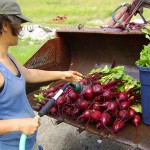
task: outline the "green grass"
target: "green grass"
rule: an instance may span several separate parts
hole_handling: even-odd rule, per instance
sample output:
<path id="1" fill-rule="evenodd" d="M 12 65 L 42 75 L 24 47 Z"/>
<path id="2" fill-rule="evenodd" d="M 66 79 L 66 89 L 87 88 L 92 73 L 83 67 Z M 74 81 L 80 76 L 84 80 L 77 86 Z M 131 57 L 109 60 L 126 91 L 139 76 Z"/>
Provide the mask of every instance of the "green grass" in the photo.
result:
<path id="1" fill-rule="evenodd" d="M 23 14 L 32 20 L 34 24 L 40 24 L 46 26 L 52 27 L 53 28 L 64 27 L 68 27 L 72 26 L 76 27 L 79 23 L 81 23 L 85 25 L 85 27 L 98 27 L 101 25 L 107 24 L 107 22 L 111 19 L 111 15 L 114 9 L 124 2 L 131 3 L 131 0 L 112 0 L 114 1 L 108 0 L 17 0 L 21 7 Z M 10 48 L 10 53 L 12 53 L 23 65 L 44 43 L 45 42 L 36 43 L 32 45 L 28 43 L 31 41 L 29 39 L 24 41 L 19 40 L 19 45 Z M 65 21 L 57 23 L 52 21 L 59 15 L 60 16 L 66 16 L 67 18 Z M 150 20 L 150 9 L 147 9 L 144 13 L 145 18 L 146 18 Z"/>
<path id="2" fill-rule="evenodd" d="M 40 42 L 32 44 L 30 41 L 30 39 L 27 39 L 23 41 L 20 39 L 19 40 L 19 44 L 16 46 L 11 47 L 9 48 L 9 52 L 22 64 L 23 64 L 37 51 L 44 43 L 45 42 Z"/>
<path id="3" fill-rule="evenodd" d="M 75 26 L 79 23 L 83 23 L 88 26 L 99 26 L 100 24 L 91 23 L 92 20 L 98 19 L 102 20 L 103 23 L 105 23 L 110 19 L 112 11 L 118 6 L 124 2 L 123 0 L 112 0 L 114 1 L 106 0 L 37 0 L 28 0 L 22 1 L 24 0 L 17 0 L 20 5 L 22 9 L 23 14 L 25 14 L 30 18 L 31 18 L 33 22 L 42 24 L 54 27 L 59 26 Z M 57 23 L 53 22 L 53 19 L 59 15 L 65 15 L 67 18 L 67 20 L 61 23 Z M 126 2 L 130 2 L 132 0 L 126 0 Z"/>

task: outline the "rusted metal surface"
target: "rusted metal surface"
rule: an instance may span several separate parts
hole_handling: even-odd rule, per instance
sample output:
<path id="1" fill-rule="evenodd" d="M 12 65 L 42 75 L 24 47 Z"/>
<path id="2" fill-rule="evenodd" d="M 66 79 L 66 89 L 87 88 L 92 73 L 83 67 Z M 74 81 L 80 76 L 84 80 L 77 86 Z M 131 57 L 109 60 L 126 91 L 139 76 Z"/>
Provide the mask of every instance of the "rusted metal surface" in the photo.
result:
<path id="1" fill-rule="evenodd" d="M 116 65 L 121 65 L 125 66 L 125 71 L 132 76 L 137 79 L 139 78 L 139 73 L 137 68 L 135 62 L 139 57 L 140 52 L 143 48 L 143 45 L 147 45 L 149 41 L 145 37 L 143 33 L 139 31 L 122 31 L 118 29 L 94 29 L 92 28 L 79 30 L 76 28 L 65 28 L 57 31 L 57 38 L 49 41 L 24 65 L 30 68 L 38 68 L 48 70 L 76 70 L 80 71 L 84 75 L 85 75 L 94 68 L 103 67 L 106 65 L 111 66 L 115 59 Z M 103 135 L 104 137 L 111 138 L 115 140 L 125 144 L 132 145 L 132 144 L 136 145 L 141 149 L 146 150 L 150 149 L 150 141 L 149 143 L 150 136 L 149 131 L 150 133 L 150 127 L 143 124 L 141 124 L 137 131 L 135 127 L 131 125 L 127 125 L 125 129 L 124 129 L 115 136 L 107 132 L 102 130 L 98 131 L 92 127 L 86 128 L 86 130 L 99 135 Z M 64 122 L 80 128 L 84 128 L 85 127 L 65 117 Z M 29 85 L 27 89 L 31 89 L 27 93 L 32 92 L 36 90 L 39 86 L 35 85 L 33 86 Z M 31 104 L 33 104 L 33 93 L 29 93 L 28 96 Z M 41 91 L 36 91 L 37 93 Z"/>
<path id="2" fill-rule="evenodd" d="M 65 28 L 61 28 L 57 30 L 58 35 L 59 34 L 66 33 L 77 33 L 92 34 L 97 34 L 104 35 L 102 34 L 108 35 L 106 34 L 115 35 L 142 35 L 143 33 L 139 30 L 123 30 L 120 28 L 114 28 L 116 27 L 108 28 L 101 27 L 97 28 L 83 28 L 80 30 L 79 31 L 78 27 L 73 27 L 75 28 L 71 27 L 67 27 Z"/>
<path id="3" fill-rule="evenodd" d="M 45 70 L 68 70 L 70 66 L 71 59 L 71 55 L 70 48 L 68 48 L 68 45 L 63 44 L 63 39 L 58 38 L 47 41 L 25 64 L 26 67 L 29 68 L 35 68 Z M 49 82 L 45 82 L 45 83 L 27 84 L 27 88 L 26 89 L 27 93 L 33 92 L 34 91 L 38 89 L 42 86 L 51 83 Z"/>
<path id="4" fill-rule="evenodd" d="M 138 78 L 139 73 L 136 67 L 135 62 L 139 57 L 140 52 L 143 48 L 143 45 L 147 44 L 148 40 L 146 39 L 144 34 L 139 31 L 134 31 L 130 32 L 125 31 L 121 32 L 116 32 L 116 30 L 111 29 L 110 28 L 106 35 L 103 29 L 100 33 L 100 31 L 96 29 L 88 29 L 85 31 L 80 31 L 77 29 L 66 29 L 62 30 L 58 30 L 58 35 L 61 39 L 65 39 L 65 45 L 69 45 L 71 49 L 70 48 L 71 54 L 71 64 L 70 69 L 74 69 L 86 74 L 94 68 L 100 67 L 104 67 L 104 65 L 112 66 L 111 65 L 115 59 L 117 65 L 124 65 L 126 69 L 126 72 L 133 76 L 133 77 Z"/>
<path id="5" fill-rule="evenodd" d="M 143 14 L 144 8 L 150 8 L 150 1 L 148 0 L 135 0 L 130 4 L 124 3 L 120 5 L 113 11 L 112 16 L 112 20 L 111 20 L 106 24 L 109 26 L 115 26 L 120 27 L 125 29 L 126 28 L 133 28 L 130 26 L 130 22 L 133 17 L 134 16 L 138 14 L 139 14 L 143 22 L 142 26 L 144 26 L 150 22 L 145 19 Z"/>
<path id="6" fill-rule="evenodd" d="M 32 57 L 32 58 L 28 60 L 25 64 L 26 67 L 29 68 L 36 68 L 44 70 L 60 70 L 58 69 L 64 70 L 68 69 L 68 64 L 70 64 L 71 57 L 70 56 L 70 52 L 66 46 L 66 45 L 63 44 L 63 39 L 58 38 L 50 40 L 43 45 Z"/>

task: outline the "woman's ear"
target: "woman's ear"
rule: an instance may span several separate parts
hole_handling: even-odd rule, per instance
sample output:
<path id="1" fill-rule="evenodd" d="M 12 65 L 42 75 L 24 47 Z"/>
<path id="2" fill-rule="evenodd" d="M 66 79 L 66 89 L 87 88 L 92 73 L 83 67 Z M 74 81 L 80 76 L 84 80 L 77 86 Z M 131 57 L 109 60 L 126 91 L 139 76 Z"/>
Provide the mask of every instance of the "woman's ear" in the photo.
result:
<path id="1" fill-rule="evenodd" d="M 7 22 L 3 22 L 2 28 L 2 32 L 7 32 L 9 27 L 9 23 Z"/>

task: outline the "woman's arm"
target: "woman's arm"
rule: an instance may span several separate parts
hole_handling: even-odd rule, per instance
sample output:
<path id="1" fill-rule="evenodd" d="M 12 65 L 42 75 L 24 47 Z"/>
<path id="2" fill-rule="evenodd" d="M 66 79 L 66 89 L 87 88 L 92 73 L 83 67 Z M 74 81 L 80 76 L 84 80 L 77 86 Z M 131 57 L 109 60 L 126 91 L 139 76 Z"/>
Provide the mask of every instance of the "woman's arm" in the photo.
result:
<path id="1" fill-rule="evenodd" d="M 29 135 L 35 134 L 34 133 L 38 128 L 40 125 L 39 119 L 37 118 L 23 118 L 19 119 L 14 119 L 4 120 L 0 120 L 0 134 L 5 134 L 11 132 L 21 131 L 21 132 L 26 134 Z"/>
<path id="2" fill-rule="evenodd" d="M 24 68 L 26 69 L 21 69 L 21 71 L 25 78 L 27 82 L 31 83 L 35 83 L 48 81 L 59 80 L 71 81 L 71 82 L 75 81 L 77 82 L 81 80 L 82 78 L 82 74 L 78 73 L 80 72 L 74 71 L 48 71 L 36 69 L 28 69 Z"/>
<path id="3" fill-rule="evenodd" d="M 58 80 L 62 79 L 61 80 L 69 81 L 73 82 L 73 81 L 77 82 L 81 80 L 83 75 L 80 73 L 76 71 L 48 71 L 36 69 L 28 69 L 22 65 L 18 62 L 11 56 L 11 57 L 13 60 L 17 65 L 19 69 L 25 78 L 27 82 L 32 83 L 45 82 L 47 81 Z"/>

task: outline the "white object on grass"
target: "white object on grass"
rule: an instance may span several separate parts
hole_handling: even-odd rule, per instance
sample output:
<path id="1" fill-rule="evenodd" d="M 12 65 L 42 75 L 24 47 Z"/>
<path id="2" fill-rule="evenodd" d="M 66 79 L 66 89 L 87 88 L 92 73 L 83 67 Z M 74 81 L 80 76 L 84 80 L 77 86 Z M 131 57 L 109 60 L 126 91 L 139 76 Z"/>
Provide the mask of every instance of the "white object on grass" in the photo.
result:
<path id="1" fill-rule="evenodd" d="M 32 25 L 27 25 L 23 26 L 22 30 L 19 35 L 20 38 L 23 39 L 31 38 L 32 41 L 36 41 L 40 40 L 39 41 L 53 38 L 55 37 L 55 33 L 56 29 L 52 29 L 48 27 L 46 27 L 39 25 L 36 24 Z"/>

